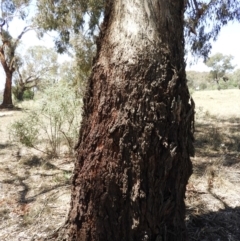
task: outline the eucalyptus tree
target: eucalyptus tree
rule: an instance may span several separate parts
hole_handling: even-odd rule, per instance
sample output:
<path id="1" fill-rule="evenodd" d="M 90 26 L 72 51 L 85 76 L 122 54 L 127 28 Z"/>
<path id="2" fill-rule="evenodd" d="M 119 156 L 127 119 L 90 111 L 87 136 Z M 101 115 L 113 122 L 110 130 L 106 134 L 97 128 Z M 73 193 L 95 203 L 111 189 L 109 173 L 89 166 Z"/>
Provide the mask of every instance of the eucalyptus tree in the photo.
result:
<path id="1" fill-rule="evenodd" d="M 236 69 L 232 75 L 232 77 L 237 84 L 237 86 L 240 90 L 240 69 L 238 69 L 240 68 Z"/>
<path id="2" fill-rule="evenodd" d="M 57 74 L 59 66 L 58 59 L 58 55 L 54 49 L 43 46 L 33 46 L 28 48 L 25 55 L 21 56 L 21 59 L 16 67 L 16 70 L 13 76 L 13 80 L 15 83 L 14 94 L 17 100 L 23 101 L 23 96 L 25 91 L 34 88 L 40 89 L 43 85 L 44 86 L 49 82 L 53 82 L 53 79 L 58 79 Z"/>
<path id="3" fill-rule="evenodd" d="M 224 55 L 221 53 L 217 53 L 209 57 L 205 63 L 209 68 L 211 68 L 210 74 L 211 78 L 217 82 L 218 84 L 221 77 L 225 82 L 229 79 L 228 78 L 226 75 L 227 72 L 231 71 L 236 67 L 231 63 L 234 57 L 231 55 Z"/>
<path id="4" fill-rule="evenodd" d="M 0 58 L 1 64 L 6 76 L 5 85 L 3 96 L 3 101 L 0 108 L 13 108 L 12 95 L 12 78 L 15 71 L 18 65 L 19 59 L 16 55 L 16 50 L 21 40 L 23 35 L 31 29 L 31 26 L 26 26 L 19 34 L 16 39 L 12 37 L 9 32 L 9 26 L 13 19 L 25 19 L 28 13 L 28 7 L 31 0 L 2 0 L 0 3 L 1 8 L 0 17 L 1 22 L 0 27 Z"/>
<path id="5" fill-rule="evenodd" d="M 92 60 L 96 53 L 96 40 L 100 27 L 100 19 L 103 14 L 104 0 L 96 1 L 57 1 L 41 0 L 37 2 L 37 11 L 35 19 L 35 23 L 38 27 L 38 33 L 41 37 L 47 31 L 53 31 L 57 34 L 54 40 L 57 52 L 62 53 L 66 53 L 70 55 L 73 61 L 71 61 L 71 68 L 75 70 L 74 84 L 78 90 L 82 93 L 86 84 L 88 78 L 90 74 L 92 66 Z M 66 66 L 62 68 L 66 68 L 69 69 L 70 66 Z"/>
<path id="6" fill-rule="evenodd" d="M 45 30 L 51 31 L 55 31 L 59 32 L 55 40 L 56 47 L 59 53 L 66 51 L 69 47 L 69 43 L 72 37 L 77 34 L 80 34 L 82 39 L 82 33 L 86 31 L 91 35 L 98 32 L 100 19 L 103 14 L 105 0 L 77 0 L 79 1 L 71 0 L 57 0 L 53 1 L 49 0 L 38 0 L 37 3 L 37 11 L 35 21 L 37 26 L 39 26 L 39 33 L 41 37 Z"/>
<path id="7" fill-rule="evenodd" d="M 192 47 L 198 55 L 206 55 L 209 49 L 210 39 L 204 27 L 204 22 L 211 13 L 215 14 L 214 5 L 219 13 L 219 29 L 226 21 L 239 17 L 236 10 L 233 14 L 231 9 L 239 7 L 239 3 L 235 1 L 210 1 L 206 6 L 204 1 L 163 0 L 149 1 L 128 0 L 84 1 L 44 1 L 45 4 L 49 3 L 54 13 L 47 16 L 52 29 L 58 29 L 63 42 L 67 41 L 71 32 L 75 30 L 75 22 L 82 24 L 85 14 L 93 13 L 92 4 L 100 2 L 98 20 L 103 12 L 104 18 L 96 43 L 97 50 L 84 98 L 83 118 L 76 150 L 77 154 L 72 182 L 71 206 L 68 218 L 63 228 L 53 235 L 53 240 L 110 241 L 141 240 L 158 241 L 162 240 L 175 241 L 188 240 L 184 223 L 185 211 L 184 200 L 187 182 L 192 170 L 190 156 L 194 154 L 193 139 L 194 117 L 194 103 L 190 96 L 186 82 L 184 54 L 184 25 L 186 35 L 192 38 Z M 215 25 L 210 30 L 217 34 Z M 71 11 L 75 2 L 77 11 Z M 225 8 L 230 17 L 225 18 Z M 70 27 L 64 24 L 70 22 Z M 53 24 L 59 21 L 58 25 Z M 201 41 L 202 45 L 197 45 Z"/>

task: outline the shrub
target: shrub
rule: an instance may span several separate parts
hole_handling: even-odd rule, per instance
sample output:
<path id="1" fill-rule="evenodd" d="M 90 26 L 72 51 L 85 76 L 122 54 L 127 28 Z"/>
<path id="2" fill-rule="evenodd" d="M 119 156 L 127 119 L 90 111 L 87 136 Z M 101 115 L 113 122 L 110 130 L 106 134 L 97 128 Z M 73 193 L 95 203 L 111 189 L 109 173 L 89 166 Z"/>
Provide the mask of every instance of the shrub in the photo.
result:
<path id="1" fill-rule="evenodd" d="M 34 97 L 34 91 L 30 89 L 20 90 L 22 89 L 18 86 L 13 86 L 12 89 L 12 93 L 15 99 L 19 101 L 28 100 L 32 100 Z"/>
<path id="2" fill-rule="evenodd" d="M 34 108 L 27 112 L 25 117 L 13 123 L 10 128 L 10 137 L 26 146 L 34 148 L 43 152 L 52 157 L 58 157 L 61 153 L 61 149 L 64 145 L 68 147 L 68 153 L 73 153 L 73 147 L 78 137 L 78 133 L 81 114 L 81 99 L 76 96 L 74 90 L 67 85 L 61 84 L 55 84 L 45 89 L 40 99 L 35 103 Z"/>
<path id="3" fill-rule="evenodd" d="M 23 99 L 26 100 L 33 100 L 34 96 L 34 91 L 29 89 L 25 91 L 24 90 Z"/>
<path id="4" fill-rule="evenodd" d="M 205 82 L 201 82 L 203 83 L 200 83 L 200 89 L 203 90 L 207 89 L 207 84 Z"/>

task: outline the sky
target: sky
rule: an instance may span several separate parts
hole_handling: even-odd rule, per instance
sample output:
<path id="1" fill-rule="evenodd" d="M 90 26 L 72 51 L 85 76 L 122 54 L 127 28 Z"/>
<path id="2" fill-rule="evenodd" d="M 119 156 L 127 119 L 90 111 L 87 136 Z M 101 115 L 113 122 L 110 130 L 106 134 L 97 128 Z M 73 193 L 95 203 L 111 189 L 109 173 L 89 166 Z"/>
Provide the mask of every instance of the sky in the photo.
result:
<path id="1" fill-rule="evenodd" d="M 218 37 L 217 41 L 213 43 L 213 47 L 210 55 L 212 55 L 219 52 L 225 55 L 230 55 L 234 56 L 234 60 L 231 62 L 237 67 L 234 69 L 240 68 L 240 23 L 230 23 L 223 27 Z M 30 31 L 22 36 L 22 41 L 25 47 L 23 49 L 31 46 L 38 45 L 44 45 L 48 47 L 54 47 L 54 44 L 52 40 L 53 36 L 49 35 L 45 35 L 44 39 L 39 40 L 36 36 L 35 31 Z M 187 64 L 186 70 L 205 71 L 210 71 L 210 69 L 204 64 L 202 59 L 199 59 L 196 64 L 191 66 Z M 10 26 L 10 31 L 15 38 L 20 34 L 24 27 L 24 23 L 20 23 L 19 20 L 17 24 L 12 23 Z M 3 90 L 5 82 L 5 76 L 2 68 L 0 65 L 0 90 Z M 62 56 L 61 63 L 67 56 Z M 190 62 L 191 57 L 188 57 L 187 63 Z"/>
<path id="2" fill-rule="evenodd" d="M 215 54 L 217 53 L 221 53 L 225 55 L 230 55 L 234 56 L 234 58 L 232 62 L 235 66 L 236 65 L 235 69 L 240 68 L 240 23 L 234 22 L 236 23 L 229 23 L 221 29 L 220 33 L 216 42 L 213 42 L 211 51 L 210 56 Z M 210 69 L 204 64 L 202 59 L 199 59 L 197 63 L 196 64 L 191 66 L 188 63 L 186 70 L 205 71 L 210 71 Z"/>

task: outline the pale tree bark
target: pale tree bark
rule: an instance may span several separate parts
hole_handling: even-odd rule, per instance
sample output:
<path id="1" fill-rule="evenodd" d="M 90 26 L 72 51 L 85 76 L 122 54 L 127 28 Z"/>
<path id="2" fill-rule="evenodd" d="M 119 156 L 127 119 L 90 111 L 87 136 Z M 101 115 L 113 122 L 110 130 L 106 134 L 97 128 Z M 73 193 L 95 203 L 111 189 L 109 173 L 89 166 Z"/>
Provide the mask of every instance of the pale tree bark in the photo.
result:
<path id="1" fill-rule="evenodd" d="M 186 229 L 184 223 L 185 211 L 184 200 L 187 182 L 192 170 L 190 155 L 193 155 L 193 126 L 194 104 L 190 97 L 186 83 L 184 56 L 183 22 L 184 6 L 184 0 L 116 0 L 107 2 L 105 17 L 98 43 L 97 54 L 84 100 L 83 120 L 77 149 L 78 157 L 76 161 L 72 185 L 71 207 L 66 225 L 54 236 L 54 240 L 105 241 L 158 241 L 162 240 L 181 241 L 187 241 Z"/>

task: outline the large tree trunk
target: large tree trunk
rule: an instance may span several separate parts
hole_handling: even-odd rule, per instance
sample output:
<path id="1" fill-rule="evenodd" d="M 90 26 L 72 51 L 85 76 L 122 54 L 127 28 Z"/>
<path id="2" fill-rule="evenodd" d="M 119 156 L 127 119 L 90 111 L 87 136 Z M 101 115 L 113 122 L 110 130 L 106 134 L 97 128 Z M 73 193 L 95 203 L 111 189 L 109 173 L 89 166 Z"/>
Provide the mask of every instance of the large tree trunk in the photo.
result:
<path id="1" fill-rule="evenodd" d="M 12 72 L 10 71 L 8 72 L 6 72 L 6 79 L 4 91 L 3 96 L 3 101 L 1 105 L 0 104 L 0 108 L 13 108 L 12 95 Z"/>
<path id="2" fill-rule="evenodd" d="M 187 182 L 192 170 L 190 156 L 193 152 L 193 102 L 190 97 L 186 83 L 184 55 L 183 21 L 184 0 L 151 0 L 147 1 L 127 0 L 109 0 L 105 12 L 105 17 L 98 43 L 98 49 L 84 102 L 83 122 L 81 128 L 72 186 L 71 208 L 65 230 L 58 234 L 59 240 L 100 241 L 158 241 L 162 240 L 181 241 L 187 241 L 184 221 L 185 213 L 184 199 Z"/>

